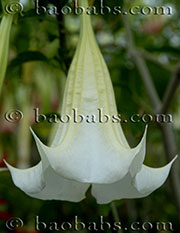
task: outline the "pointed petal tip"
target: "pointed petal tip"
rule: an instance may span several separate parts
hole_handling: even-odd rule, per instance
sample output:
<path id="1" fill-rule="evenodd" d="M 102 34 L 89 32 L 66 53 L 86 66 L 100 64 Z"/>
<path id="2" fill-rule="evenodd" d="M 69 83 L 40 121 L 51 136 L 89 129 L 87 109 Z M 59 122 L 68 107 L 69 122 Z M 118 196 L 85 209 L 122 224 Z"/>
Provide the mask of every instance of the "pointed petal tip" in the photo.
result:
<path id="1" fill-rule="evenodd" d="M 147 123 L 145 126 L 144 133 L 143 137 L 147 136 L 147 132 L 149 125 Z"/>
<path id="2" fill-rule="evenodd" d="M 32 134 L 38 148 L 40 147 L 41 148 L 50 148 L 46 146 L 39 138 L 35 133 L 31 127 L 30 126 L 30 130 Z M 41 153 L 40 152 L 40 154 L 41 154 Z"/>
<path id="3" fill-rule="evenodd" d="M 180 158 L 179 157 L 179 155 L 176 155 L 172 161 L 170 162 L 174 163 L 176 159 Z"/>
<path id="4" fill-rule="evenodd" d="M 7 163 L 7 162 L 4 158 L 3 161 L 7 167 L 10 171 L 9 167 L 10 169 L 11 165 Z"/>
<path id="5" fill-rule="evenodd" d="M 50 147 L 47 146 L 42 142 L 41 141 L 35 133 L 31 127 L 30 126 L 30 130 L 32 134 L 34 139 L 39 152 L 39 154 L 41 158 L 43 166 L 44 171 L 47 168 L 49 164 L 48 160 L 46 156 L 48 155 Z"/>
<path id="6" fill-rule="evenodd" d="M 141 144 L 144 140 L 146 143 L 146 140 L 148 129 L 149 126 L 147 125 L 145 125 L 144 132 L 141 140 L 139 144 Z"/>
<path id="7" fill-rule="evenodd" d="M 37 145 L 41 146 L 43 148 L 50 148 L 44 144 L 39 138 L 30 126 L 30 130 Z"/>
<path id="8" fill-rule="evenodd" d="M 32 127 L 29 127 L 30 130 L 35 140 L 36 142 L 36 140 L 41 141 L 39 139 L 33 130 Z"/>
<path id="9" fill-rule="evenodd" d="M 143 135 L 139 143 L 134 149 L 140 149 L 138 151 L 143 147 L 141 146 L 145 146 L 146 145 L 146 141 L 147 135 L 148 125 L 146 125 L 144 131 Z"/>
<path id="10" fill-rule="evenodd" d="M 39 192 L 45 187 L 45 183 L 43 173 L 42 166 L 41 162 L 37 165 L 31 168 L 25 169 L 19 169 L 12 166 L 6 161 L 4 160 L 5 163 L 7 167 L 11 174 L 14 184 L 20 189 L 26 193 L 33 194 Z"/>
<path id="11" fill-rule="evenodd" d="M 150 194 L 164 184 L 168 177 L 172 166 L 175 161 L 178 157 L 178 156 L 179 155 L 175 156 L 173 160 L 171 161 L 166 165 L 162 167 L 158 168 L 153 168 L 143 165 L 141 171 L 137 173 L 137 174 L 134 180 L 134 185 L 139 192 L 143 193 L 147 193 L 148 196 Z"/>
<path id="12" fill-rule="evenodd" d="M 5 159 L 3 160 L 5 164 L 7 167 L 7 168 L 11 174 L 12 175 L 14 169 L 15 172 L 16 169 L 19 170 L 24 170 L 22 169 L 18 169 L 10 165 Z"/>
<path id="13" fill-rule="evenodd" d="M 143 136 L 141 139 L 141 140 L 137 146 L 133 149 L 131 149 L 135 151 L 135 156 L 133 161 L 129 170 L 132 177 L 136 177 L 134 176 L 140 171 L 145 158 L 146 150 L 146 143 L 147 133 L 148 125 L 146 125 L 145 128 Z"/>

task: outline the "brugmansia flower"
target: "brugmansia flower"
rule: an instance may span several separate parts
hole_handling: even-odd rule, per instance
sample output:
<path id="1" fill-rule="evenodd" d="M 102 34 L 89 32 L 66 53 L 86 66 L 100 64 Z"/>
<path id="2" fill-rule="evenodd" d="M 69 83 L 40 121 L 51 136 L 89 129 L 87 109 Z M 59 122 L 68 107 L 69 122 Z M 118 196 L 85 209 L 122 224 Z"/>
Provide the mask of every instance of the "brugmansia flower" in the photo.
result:
<path id="1" fill-rule="evenodd" d="M 71 121 L 67 124 L 60 124 L 51 147 L 48 147 L 42 143 L 34 133 L 33 133 L 41 158 L 41 162 L 34 167 L 23 170 L 17 169 L 7 164 L 12 176 L 15 185 L 32 197 L 46 200 L 49 199 L 65 200 L 74 202 L 78 202 L 85 198 L 85 194 L 89 187 L 92 186 L 92 194 L 96 199 L 99 204 L 111 202 L 112 200 L 126 198 L 139 198 L 147 196 L 162 185 L 168 176 L 171 166 L 175 159 L 170 163 L 164 167 L 156 169 L 145 166 L 143 163 L 145 157 L 146 141 L 146 129 L 142 139 L 137 147 L 131 149 L 126 140 L 120 124 L 110 122 L 104 123 L 98 122 L 89 124 L 85 121 L 79 124 Z M 113 89 L 109 73 L 104 60 L 98 47 L 96 41 L 91 25 L 90 16 L 85 13 L 81 15 L 81 31 L 79 43 L 72 63 L 69 72 L 64 95 L 64 99 L 62 111 L 62 115 L 72 115 L 72 109 L 77 109 L 79 114 L 86 116 L 92 114 L 97 117 L 97 109 L 101 108 L 105 114 L 110 116 L 117 115 L 117 111 L 115 101 Z M 81 0 L 80 3 L 84 8 L 88 7 L 87 0 Z"/>
<path id="2" fill-rule="evenodd" d="M 2 87 L 2 86 L 5 75 L 6 70 L 7 66 L 8 59 L 9 43 L 11 28 L 13 19 L 13 15 L 9 15 L 11 14 L 7 15 L 4 15 L 0 24 L 0 92 Z"/>

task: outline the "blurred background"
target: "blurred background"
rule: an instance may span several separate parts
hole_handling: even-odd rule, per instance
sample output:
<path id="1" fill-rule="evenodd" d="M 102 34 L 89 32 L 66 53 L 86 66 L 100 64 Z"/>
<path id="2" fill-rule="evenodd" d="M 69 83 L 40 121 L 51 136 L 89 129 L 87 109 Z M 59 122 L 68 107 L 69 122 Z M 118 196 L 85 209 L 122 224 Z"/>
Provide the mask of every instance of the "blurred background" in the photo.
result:
<path id="1" fill-rule="evenodd" d="M 145 164 L 154 167 L 161 167 L 171 160 L 180 150 L 180 91 L 178 87 L 180 76 L 179 66 L 180 62 L 180 20 L 179 15 L 180 1 L 176 0 L 172 1 L 162 0 L 155 1 L 147 0 L 122 1 L 116 0 L 104 0 L 104 4 L 110 7 L 119 6 L 126 9 L 132 6 L 170 6 L 173 10 L 173 15 L 144 15 L 100 14 L 92 16 L 93 25 L 97 40 L 110 72 L 115 93 L 118 110 L 124 119 L 128 119 L 132 114 L 148 114 L 167 113 L 173 115 L 173 124 L 160 124 L 150 121 L 147 139 L 147 150 Z M 15 17 L 11 32 L 8 67 L 0 98 L 0 167 L 5 167 L 3 158 L 15 167 L 26 168 L 37 164 L 40 159 L 36 146 L 29 129 L 30 125 L 43 142 L 49 144 L 52 139 L 54 125 L 47 122 L 34 123 L 34 108 L 39 108 L 39 111 L 47 116 L 52 113 L 60 113 L 65 82 L 67 74 L 79 37 L 79 16 L 73 14 L 65 15 L 61 14 L 57 15 L 41 14 L 37 15 L 34 9 L 34 1 L 23 0 L 24 12 Z M 167 182 L 159 189 L 145 199 L 115 201 L 113 205 L 97 205 L 95 200 L 88 191 L 86 200 L 76 204 L 62 201 L 43 201 L 34 199 L 27 196 L 13 185 L 9 172 L 0 172 L 0 233 L 10 232 L 5 225 L 6 220 L 14 216 L 22 218 L 24 222 L 24 227 L 11 232 L 32 233 L 36 232 L 34 227 L 35 216 L 40 216 L 40 220 L 48 223 L 53 221 L 60 222 L 73 222 L 76 215 L 83 223 L 99 222 L 99 216 L 104 216 L 104 220 L 112 223 L 116 221 L 118 216 L 123 225 L 127 226 L 134 222 L 150 222 L 156 225 L 157 222 L 172 222 L 174 232 L 180 232 L 178 228 L 180 223 L 180 193 L 178 159 Z M 121 124 L 130 145 L 135 146 L 141 139 L 145 126 L 143 122 L 134 123 L 129 122 Z M 55 6 L 59 11 L 64 5 L 73 6 L 72 1 L 60 0 L 46 0 L 38 3 L 48 8 Z M 24 116 L 22 120 L 11 123 L 5 119 L 4 114 L 11 109 L 17 109 L 23 112 Z M 164 232 L 153 227 L 152 229 L 133 231 L 129 229 L 124 232 Z M 88 1 L 99 9 L 100 0 Z M 104 232 L 115 232 L 113 229 Z M 79 232 L 88 232 L 88 230 L 82 230 Z"/>

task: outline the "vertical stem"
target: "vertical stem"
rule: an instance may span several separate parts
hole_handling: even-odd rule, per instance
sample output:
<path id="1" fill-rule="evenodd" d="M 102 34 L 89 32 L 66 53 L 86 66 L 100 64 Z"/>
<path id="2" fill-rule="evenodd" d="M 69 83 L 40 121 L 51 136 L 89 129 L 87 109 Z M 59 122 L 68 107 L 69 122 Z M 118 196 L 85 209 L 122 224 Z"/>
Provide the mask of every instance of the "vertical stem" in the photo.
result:
<path id="1" fill-rule="evenodd" d="M 173 75 L 170 82 L 166 92 L 165 93 L 163 100 L 163 102 L 160 112 L 163 113 L 167 113 L 167 111 L 170 105 L 175 94 L 177 89 L 178 89 L 180 82 L 180 64 L 178 64 L 176 69 L 174 73 L 173 71 Z"/>
<path id="2" fill-rule="evenodd" d="M 59 39 L 60 43 L 59 41 L 60 45 L 60 49 L 59 52 L 61 57 L 64 62 L 64 66 L 66 74 L 67 74 L 67 72 L 69 68 L 69 63 L 65 54 L 67 53 L 67 45 L 66 41 L 65 26 L 64 28 L 65 23 L 64 16 L 63 14 L 59 14 L 58 16 L 57 14 L 57 18 L 59 27 L 59 33 L 60 41 Z"/>
<path id="3" fill-rule="evenodd" d="M 154 85 L 151 78 L 151 75 L 145 62 L 141 54 L 136 49 L 134 44 L 133 37 L 130 26 L 129 27 L 128 16 L 123 16 L 123 21 L 126 29 L 127 41 L 128 45 L 128 49 L 129 53 L 134 60 L 138 69 L 140 73 L 143 78 L 144 83 L 147 91 L 152 103 L 153 107 L 158 110 L 158 108 L 160 108 L 161 103 L 159 97 L 157 93 Z"/>
<path id="4" fill-rule="evenodd" d="M 111 205 L 112 212 L 114 219 L 116 222 L 120 222 L 120 219 L 118 213 L 117 208 L 114 202 L 112 202 Z M 123 233 L 123 231 L 124 230 L 120 229 L 116 232 L 121 233 Z"/>
<path id="5" fill-rule="evenodd" d="M 61 58 L 61 63 L 63 60 L 64 66 L 65 67 L 63 67 L 66 74 L 67 74 L 69 67 L 69 63 L 66 55 L 68 50 L 67 47 L 66 33 L 65 26 L 65 17 L 62 13 L 56 15 L 56 17 L 58 22 L 59 36 L 59 46 L 60 46 L 59 50 L 59 54 L 62 59 Z M 50 0 L 50 1 L 53 5 L 57 7 L 59 13 L 60 12 L 61 12 L 62 7 L 68 2 L 68 0 L 64 0 L 58 1 L 54 0 Z"/>

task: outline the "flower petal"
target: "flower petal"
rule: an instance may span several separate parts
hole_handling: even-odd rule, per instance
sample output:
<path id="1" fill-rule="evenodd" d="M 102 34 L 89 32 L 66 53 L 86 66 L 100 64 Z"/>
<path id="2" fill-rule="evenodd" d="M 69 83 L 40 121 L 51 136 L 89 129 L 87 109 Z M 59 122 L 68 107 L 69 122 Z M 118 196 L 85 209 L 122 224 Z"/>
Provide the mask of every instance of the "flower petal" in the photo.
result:
<path id="1" fill-rule="evenodd" d="M 32 197 L 45 200 L 59 200 L 75 202 L 79 202 L 85 198 L 85 194 L 88 189 L 90 185 L 88 184 L 76 182 L 69 180 L 65 179 L 62 177 L 56 174 L 53 169 L 49 166 L 44 173 L 46 184 L 45 188 L 41 191 L 38 193 L 34 194 L 26 193 Z"/>
<path id="2" fill-rule="evenodd" d="M 14 184 L 28 195 L 35 198 L 46 200 L 62 200 L 75 202 L 79 202 L 85 198 L 85 194 L 88 189 L 90 185 L 88 184 L 76 182 L 66 179 L 58 175 L 49 165 L 49 163 L 40 147 L 38 145 L 38 149 L 41 154 L 42 161 L 36 166 L 32 168 L 26 169 L 17 169 L 11 166 L 5 161 L 6 164 L 11 173 Z M 33 131 L 31 130 L 34 136 L 35 135 Z"/>
<path id="3" fill-rule="evenodd" d="M 164 183 L 168 176 L 172 165 L 177 158 L 179 156 L 176 156 L 169 164 L 161 168 L 153 168 L 143 165 L 141 170 L 137 174 L 135 177 L 134 184 L 134 185 L 139 192 L 144 193 L 150 193 L 152 192 L 158 188 Z"/>
<path id="4" fill-rule="evenodd" d="M 82 123 L 79 127 L 79 132 L 73 142 L 69 143 L 68 147 L 63 148 L 61 144 L 55 147 L 48 147 L 43 144 L 33 132 L 34 137 L 42 157 L 46 156 L 50 164 L 55 171 L 61 176 L 67 179 L 74 180 L 79 182 L 90 183 L 113 183 L 123 178 L 128 172 L 132 162 L 136 155 L 137 156 L 144 146 L 145 136 L 140 143 L 136 148 L 132 149 L 127 149 L 119 145 L 118 149 L 113 147 L 107 140 L 104 135 L 100 124 L 91 125 Z"/>
<path id="5" fill-rule="evenodd" d="M 141 147 L 139 152 L 133 161 L 133 162 L 130 169 L 130 173 L 133 178 L 137 173 L 138 172 L 140 171 L 145 158 L 146 150 L 146 141 L 147 131 L 148 125 L 146 125 L 144 134 L 142 139 L 141 140 L 140 145 L 141 143 Z"/>
<path id="6" fill-rule="evenodd" d="M 105 204 L 109 203 L 114 200 L 127 199 L 143 197 L 143 195 L 137 191 L 135 187 L 132 184 L 132 178 L 129 172 L 123 179 L 115 183 L 109 184 L 93 184 L 92 187 L 92 194 L 96 199 L 98 204 Z"/>
<path id="7" fill-rule="evenodd" d="M 6 164 L 11 174 L 14 184 L 23 191 L 27 193 L 35 193 L 39 192 L 45 187 L 45 183 L 43 173 L 42 164 L 41 162 L 37 165 L 31 168 L 25 169 L 19 169 L 15 168 L 10 165 L 5 161 Z"/>
<path id="8" fill-rule="evenodd" d="M 100 204 L 105 204 L 109 203 L 114 200 L 140 198 L 146 197 L 158 188 L 164 183 L 168 176 L 170 170 L 173 163 L 177 157 L 175 157 L 169 164 L 162 168 L 154 169 L 143 165 L 141 171 L 137 174 L 135 178 L 135 183 L 129 172 L 122 180 L 112 184 L 93 184 L 92 187 L 92 194 L 96 199 L 99 205 Z"/>
<path id="9" fill-rule="evenodd" d="M 46 185 L 44 189 L 40 192 L 33 195 L 29 194 L 31 193 L 26 193 L 32 197 L 41 199 L 46 200 L 63 200 L 67 201 L 78 202 L 84 199 L 85 197 L 85 193 L 89 187 L 89 184 L 83 184 L 78 182 L 65 179 L 61 176 L 58 175 L 49 165 L 48 159 L 47 159 L 45 154 L 40 145 L 41 143 L 40 141 L 35 134 L 31 128 L 31 131 L 36 140 L 37 145 L 42 160 Z M 38 140 L 39 143 L 37 143 Z"/>
<path id="10" fill-rule="evenodd" d="M 68 180 L 65 179 L 56 174 L 50 166 L 47 167 L 43 174 L 42 173 L 42 164 L 41 162 L 36 166 L 32 168 L 26 169 L 17 169 L 11 166 L 6 162 L 6 164 L 11 173 L 14 184 L 28 195 L 34 198 L 36 198 L 46 200 L 65 200 L 74 202 L 78 202 L 84 199 L 85 197 L 85 193 L 89 187 L 91 185 L 87 184 L 84 184 Z"/>

